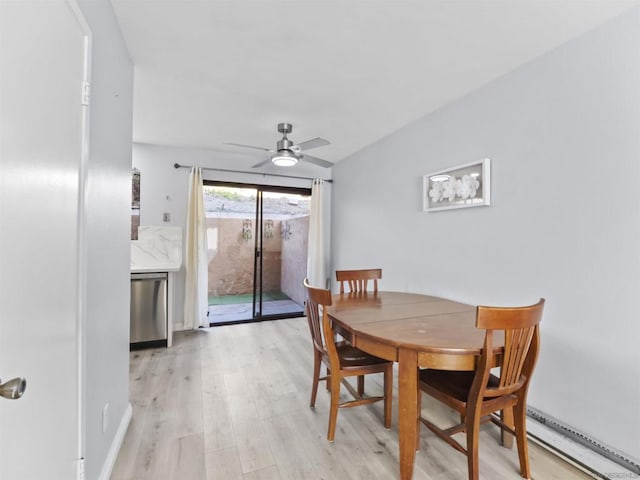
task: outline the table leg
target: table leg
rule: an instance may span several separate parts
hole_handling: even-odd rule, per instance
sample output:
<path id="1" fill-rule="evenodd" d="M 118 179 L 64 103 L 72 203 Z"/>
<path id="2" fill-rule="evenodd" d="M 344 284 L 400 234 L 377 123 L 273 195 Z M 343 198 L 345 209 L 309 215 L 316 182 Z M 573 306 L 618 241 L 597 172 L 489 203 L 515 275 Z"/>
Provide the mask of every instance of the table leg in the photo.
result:
<path id="1" fill-rule="evenodd" d="M 400 480 L 408 480 L 412 479 L 414 466 L 416 446 L 417 416 L 418 418 L 417 395 L 418 388 L 417 379 L 417 351 L 400 349 L 398 360 L 398 413 L 400 475 Z"/>

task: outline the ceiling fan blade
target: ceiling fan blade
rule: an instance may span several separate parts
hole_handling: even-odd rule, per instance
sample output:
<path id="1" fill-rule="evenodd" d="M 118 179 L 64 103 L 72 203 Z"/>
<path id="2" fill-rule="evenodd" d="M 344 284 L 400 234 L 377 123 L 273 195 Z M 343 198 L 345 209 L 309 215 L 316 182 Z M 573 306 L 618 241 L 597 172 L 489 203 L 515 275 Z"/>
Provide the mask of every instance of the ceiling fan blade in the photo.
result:
<path id="1" fill-rule="evenodd" d="M 319 137 L 294 145 L 301 151 L 328 145 L 331 143 L 327 140 Z"/>
<path id="2" fill-rule="evenodd" d="M 256 149 L 264 151 L 272 151 L 272 150 L 268 148 L 255 146 L 242 144 L 235 143 L 229 142 L 223 142 L 224 144 L 229 145 L 241 147 L 248 148 Z"/>
<path id="3" fill-rule="evenodd" d="M 326 168 L 330 168 L 330 167 L 334 166 L 334 163 L 315 157 L 308 155 L 300 155 L 299 158 L 304 161 Z"/>
<path id="4" fill-rule="evenodd" d="M 270 162 L 271 162 L 271 158 L 268 158 L 252 166 L 251 168 L 258 168 L 267 164 Z"/>

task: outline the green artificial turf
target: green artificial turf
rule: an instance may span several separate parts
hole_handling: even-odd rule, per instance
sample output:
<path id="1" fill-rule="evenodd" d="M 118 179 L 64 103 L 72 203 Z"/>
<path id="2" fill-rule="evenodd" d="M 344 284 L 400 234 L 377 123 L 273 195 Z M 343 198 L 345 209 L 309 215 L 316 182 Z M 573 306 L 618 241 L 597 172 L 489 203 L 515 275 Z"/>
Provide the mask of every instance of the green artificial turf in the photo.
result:
<path id="1" fill-rule="evenodd" d="M 242 295 L 209 296 L 208 301 L 209 305 L 228 305 L 248 303 L 253 303 L 253 294 L 244 294 Z M 287 295 L 281 292 L 263 292 L 262 297 L 263 302 L 267 301 L 282 300 L 290 299 Z"/>

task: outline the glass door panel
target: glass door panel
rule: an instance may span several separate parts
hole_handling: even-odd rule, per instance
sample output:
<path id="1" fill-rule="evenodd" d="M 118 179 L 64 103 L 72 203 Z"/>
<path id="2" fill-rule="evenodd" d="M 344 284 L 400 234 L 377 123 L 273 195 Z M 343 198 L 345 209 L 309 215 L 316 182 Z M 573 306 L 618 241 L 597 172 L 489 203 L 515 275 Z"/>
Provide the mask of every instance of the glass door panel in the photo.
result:
<path id="1" fill-rule="evenodd" d="M 257 188 L 238 188 L 222 186 L 204 185 L 203 190 L 207 229 L 208 255 L 209 323 L 228 323 L 253 320 L 254 265 L 256 204 Z"/>
<path id="2" fill-rule="evenodd" d="M 303 315 L 305 293 L 302 285 L 306 274 L 308 225 L 310 196 L 298 193 L 264 190 L 262 197 L 262 285 L 262 316 L 282 316 Z"/>

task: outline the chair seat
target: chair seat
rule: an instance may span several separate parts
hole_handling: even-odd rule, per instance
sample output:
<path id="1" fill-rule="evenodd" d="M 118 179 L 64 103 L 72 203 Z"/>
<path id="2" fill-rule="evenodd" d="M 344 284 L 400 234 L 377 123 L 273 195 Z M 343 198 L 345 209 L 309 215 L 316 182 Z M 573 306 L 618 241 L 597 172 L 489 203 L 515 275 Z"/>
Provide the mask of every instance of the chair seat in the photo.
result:
<path id="1" fill-rule="evenodd" d="M 367 365 L 376 365 L 389 363 L 389 361 L 369 354 L 347 343 L 344 343 L 337 346 L 337 349 L 340 360 L 341 367 L 361 367 Z"/>
<path id="2" fill-rule="evenodd" d="M 429 369 L 420 370 L 420 381 L 424 383 L 426 388 L 436 390 L 443 393 L 447 396 L 455 399 L 462 404 L 466 403 L 475 376 L 475 372 L 457 371 L 449 371 Z M 499 380 L 495 375 L 490 375 L 487 387 L 497 387 L 499 384 Z"/>
<path id="3" fill-rule="evenodd" d="M 443 392 L 448 396 L 452 397 L 461 402 L 466 402 L 470 388 L 473 382 L 475 372 L 454 371 L 446 371 L 440 370 L 426 369 L 420 371 L 420 381 L 424 382 L 425 386 Z"/>

